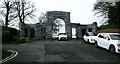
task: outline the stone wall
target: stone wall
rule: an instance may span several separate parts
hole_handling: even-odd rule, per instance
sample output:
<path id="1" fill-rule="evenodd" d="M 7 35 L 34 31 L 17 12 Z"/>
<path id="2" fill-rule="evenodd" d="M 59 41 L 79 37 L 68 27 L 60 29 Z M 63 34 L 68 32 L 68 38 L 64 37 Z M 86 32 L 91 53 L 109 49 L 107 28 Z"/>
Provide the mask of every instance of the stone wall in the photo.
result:
<path id="1" fill-rule="evenodd" d="M 82 37 L 85 33 L 90 31 L 96 33 L 97 29 L 97 24 L 98 23 L 94 22 L 91 24 L 84 25 L 77 23 L 70 23 L 70 12 L 56 11 L 48 11 L 47 14 L 46 18 L 47 18 L 46 22 L 42 24 L 41 23 L 33 24 L 25 24 L 21 22 L 19 23 L 20 29 L 20 35 L 23 37 L 25 37 L 25 29 L 29 30 L 27 32 L 29 38 L 31 34 L 30 35 L 30 30 L 33 29 L 35 29 L 35 39 L 37 39 L 41 40 L 43 37 L 44 34 L 46 36 L 44 37 L 48 40 L 52 40 L 52 33 L 53 29 L 52 31 L 53 25 L 53 21 L 54 23 L 55 19 L 59 18 L 63 20 L 64 20 L 65 24 L 65 29 L 68 36 L 68 39 L 72 39 L 72 27 L 75 27 L 76 29 L 76 36 L 79 40 L 79 38 L 83 38 Z"/>
<path id="2" fill-rule="evenodd" d="M 95 22 L 91 23 L 93 24 L 82 25 L 84 24 L 75 23 L 71 23 L 72 27 L 76 28 L 76 37 L 77 39 L 82 38 L 85 33 L 87 32 L 91 32 L 96 33 L 97 29 L 97 23 Z M 91 31 L 88 30 L 91 29 Z"/>

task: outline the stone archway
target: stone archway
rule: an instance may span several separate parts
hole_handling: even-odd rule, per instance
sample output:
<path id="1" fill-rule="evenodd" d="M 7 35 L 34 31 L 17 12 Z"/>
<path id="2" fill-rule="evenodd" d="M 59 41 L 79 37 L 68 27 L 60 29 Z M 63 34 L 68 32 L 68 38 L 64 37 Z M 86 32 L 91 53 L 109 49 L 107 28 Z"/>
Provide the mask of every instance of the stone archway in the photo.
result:
<path id="1" fill-rule="evenodd" d="M 52 40 L 52 36 L 53 26 L 53 22 L 58 18 L 64 20 L 65 26 L 65 30 L 68 36 L 68 39 L 71 39 L 72 37 L 72 30 L 70 22 L 70 12 L 54 11 L 49 11 L 48 10 L 47 14 L 46 18 L 47 16 L 46 27 L 46 39 L 48 40 Z"/>

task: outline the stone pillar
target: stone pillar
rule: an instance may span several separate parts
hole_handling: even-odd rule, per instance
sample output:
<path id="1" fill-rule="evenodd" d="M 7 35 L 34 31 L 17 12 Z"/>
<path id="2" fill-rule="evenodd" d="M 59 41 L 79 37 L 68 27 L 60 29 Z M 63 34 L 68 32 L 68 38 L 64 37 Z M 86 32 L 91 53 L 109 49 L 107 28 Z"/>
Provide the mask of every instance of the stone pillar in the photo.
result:
<path id="1" fill-rule="evenodd" d="M 66 23 L 66 31 L 68 35 L 68 39 L 72 39 L 72 27 L 70 21 L 70 12 L 67 12 L 64 18 Z"/>
<path id="2" fill-rule="evenodd" d="M 95 33 L 97 33 L 97 23 L 95 22 L 94 21 L 92 25 L 93 25 L 92 31 L 93 30 L 92 32 Z"/>
<path id="3" fill-rule="evenodd" d="M 40 24 L 36 24 L 35 33 L 35 38 L 39 40 L 41 39 L 41 25 Z"/>
<path id="4" fill-rule="evenodd" d="M 48 14 L 47 18 L 46 27 L 46 39 L 48 40 L 52 40 L 52 22 L 54 21 L 52 17 L 53 16 L 49 16 Z"/>
<path id="5" fill-rule="evenodd" d="M 48 40 L 52 40 L 52 26 L 48 25 L 47 27 L 46 25 L 46 39 Z"/>
<path id="6" fill-rule="evenodd" d="M 82 30 L 80 26 L 79 29 L 79 38 L 82 38 Z"/>
<path id="7" fill-rule="evenodd" d="M 68 39 L 72 39 L 72 29 L 70 25 L 67 25 L 66 28 L 66 32 L 68 36 Z"/>

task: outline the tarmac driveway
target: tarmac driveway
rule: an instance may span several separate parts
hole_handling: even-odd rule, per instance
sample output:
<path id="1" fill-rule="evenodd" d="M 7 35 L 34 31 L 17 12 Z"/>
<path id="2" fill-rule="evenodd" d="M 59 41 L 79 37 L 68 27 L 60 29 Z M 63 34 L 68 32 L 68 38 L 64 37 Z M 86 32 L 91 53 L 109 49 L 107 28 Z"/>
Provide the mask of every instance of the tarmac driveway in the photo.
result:
<path id="1" fill-rule="evenodd" d="M 32 42 L 29 44 L 12 45 L 8 44 L 3 44 L 2 48 L 5 49 L 9 49 L 10 51 L 10 49 L 18 51 L 18 55 L 13 59 L 8 62 L 117 62 L 119 61 L 120 63 L 120 54 L 112 54 L 107 51 L 107 50 L 99 48 L 95 48 L 93 44 L 88 44 L 84 42 L 81 40 L 76 40 L 64 41 L 60 41 L 54 40 L 52 41 L 36 41 Z"/>

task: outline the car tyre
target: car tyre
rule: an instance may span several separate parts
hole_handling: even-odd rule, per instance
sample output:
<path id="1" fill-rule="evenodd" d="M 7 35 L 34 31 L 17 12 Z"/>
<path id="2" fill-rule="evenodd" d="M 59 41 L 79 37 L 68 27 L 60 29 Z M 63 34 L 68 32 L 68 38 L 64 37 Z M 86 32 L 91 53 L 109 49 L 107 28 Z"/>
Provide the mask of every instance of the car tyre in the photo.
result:
<path id="1" fill-rule="evenodd" d="M 95 47 L 98 48 L 98 44 L 99 43 L 95 42 Z"/>
<path id="2" fill-rule="evenodd" d="M 109 50 L 113 55 L 115 52 L 115 48 L 112 44 L 109 48 Z"/>
<path id="3" fill-rule="evenodd" d="M 90 43 L 88 38 L 87 43 Z"/>
<path id="4" fill-rule="evenodd" d="M 57 40 L 60 41 L 60 39 Z"/>

